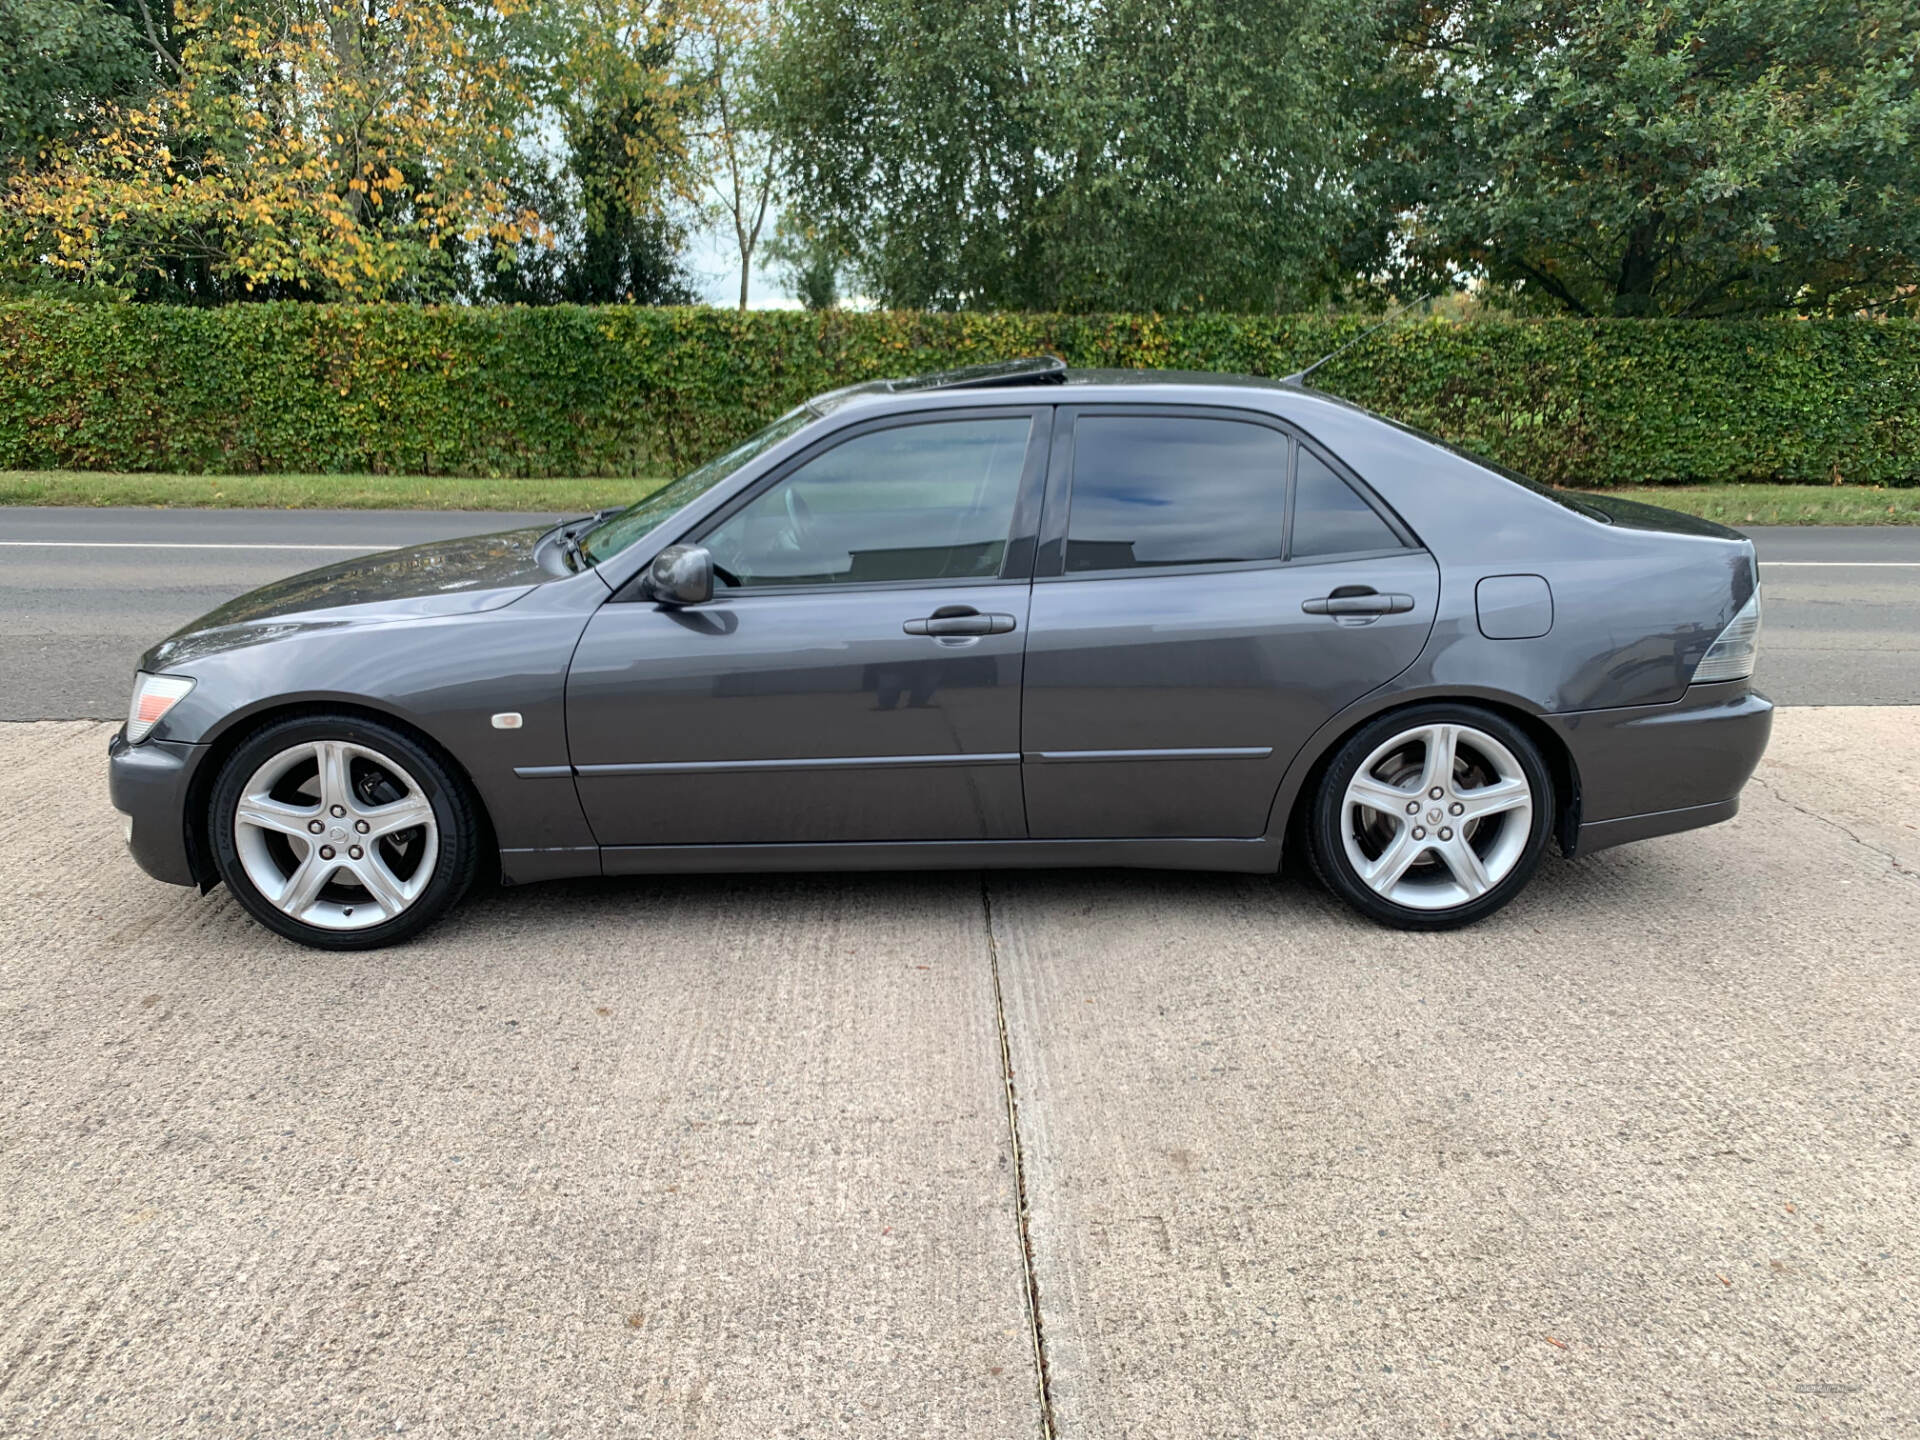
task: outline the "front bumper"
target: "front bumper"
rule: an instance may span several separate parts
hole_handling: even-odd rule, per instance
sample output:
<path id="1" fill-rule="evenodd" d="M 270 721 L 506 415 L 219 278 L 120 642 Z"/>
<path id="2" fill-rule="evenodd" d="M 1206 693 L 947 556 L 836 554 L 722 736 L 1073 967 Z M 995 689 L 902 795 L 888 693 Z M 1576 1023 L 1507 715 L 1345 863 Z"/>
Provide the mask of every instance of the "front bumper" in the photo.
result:
<path id="1" fill-rule="evenodd" d="M 1693 687 L 1674 704 L 1542 716 L 1564 741 L 1576 767 L 1580 796 L 1579 827 L 1571 853 L 1585 854 L 1617 844 L 1716 823 L 1737 814 L 1739 793 L 1759 763 L 1770 736 L 1773 705 L 1743 681 Z"/>
<path id="2" fill-rule="evenodd" d="M 113 807 L 126 817 L 127 843 L 135 862 L 151 877 L 170 884 L 195 885 L 209 872 L 204 858 L 198 854 L 188 821 L 188 809 L 193 777 L 208 747 L 150 738 L 138 745 L 129 745 L 120 731 L 109 742 L 109 791 Z"/>

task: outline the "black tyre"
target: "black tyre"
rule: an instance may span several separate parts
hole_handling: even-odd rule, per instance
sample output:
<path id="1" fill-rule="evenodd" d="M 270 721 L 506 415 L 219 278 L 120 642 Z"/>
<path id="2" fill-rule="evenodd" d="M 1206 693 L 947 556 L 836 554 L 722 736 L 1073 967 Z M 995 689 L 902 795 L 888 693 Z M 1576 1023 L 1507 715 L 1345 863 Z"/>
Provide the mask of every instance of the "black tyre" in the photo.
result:
<path id="1" fill-rule="evenodd" d="M 1520 728 L 1495 712 L 1467 704 L 1428 703 L 1379 717 L 1349 738 L 1326 765 L 1306 825 L 1309 860 L 1323 883 L 1362 914 L 1398 929 L 1440 930 L 1472 924 L 1508 904 L 1530 881 L 1554 830 L 1555 792 L 1539 748 Z"/>
<path id="2" fill-rule="evenodd" d="M 355 716 L 316 714 L 272 723 L 248 738 L 227 758 L 213 786 L 209 831 L 217 871 L 245 908 L 267 928 L 305 945 L 330 950 L 370 950 L 409 939 L 435 921 L 461 898 L 476 876 L 479 830 L 473 802 L 463 783 L 431 749 L 397 727 Z"/>

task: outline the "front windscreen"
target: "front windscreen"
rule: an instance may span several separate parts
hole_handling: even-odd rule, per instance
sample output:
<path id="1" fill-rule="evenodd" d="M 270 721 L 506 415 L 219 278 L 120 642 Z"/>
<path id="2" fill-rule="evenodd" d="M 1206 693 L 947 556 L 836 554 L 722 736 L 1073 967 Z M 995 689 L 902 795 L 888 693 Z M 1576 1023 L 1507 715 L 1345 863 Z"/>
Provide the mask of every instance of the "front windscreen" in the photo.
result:
<path id="1" fill-rule="evenodd" d="M 582 539 L 582 550 L 595 564 L 619 553 L 657 527 L 667 517 L 687 505 L 753 460 L 799 431 L 818 417 L 803 407 L 787 413 L 739 445 L 682 476 L 589 531 Z"/>

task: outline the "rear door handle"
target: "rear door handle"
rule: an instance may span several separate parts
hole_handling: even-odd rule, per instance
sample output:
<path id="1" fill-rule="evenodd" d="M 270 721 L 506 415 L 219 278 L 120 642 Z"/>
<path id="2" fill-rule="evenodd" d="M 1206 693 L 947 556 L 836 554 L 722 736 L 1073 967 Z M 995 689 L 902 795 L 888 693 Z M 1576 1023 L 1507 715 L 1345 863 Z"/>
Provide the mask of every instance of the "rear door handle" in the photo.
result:
<path id="1" fill-rule="evenodd" d="M 906 634 L 938 637 L 973 636 L 1010 633 L 1015 627 L 1015 616 L 1002 613 L 981 613 L 969 607 L 941 607 L 930 617 L 905 621 L 902 628 Z"/>
<path id="2" fill-rule="evenodd" d="M 1320 615 L 1376 615 L 1406 613 L 1414 608 L 1414 597 L 1404 594 L 1369 593 L 1335 594 L 1303 601 L 1301 608 L 1306 613 Z"/>

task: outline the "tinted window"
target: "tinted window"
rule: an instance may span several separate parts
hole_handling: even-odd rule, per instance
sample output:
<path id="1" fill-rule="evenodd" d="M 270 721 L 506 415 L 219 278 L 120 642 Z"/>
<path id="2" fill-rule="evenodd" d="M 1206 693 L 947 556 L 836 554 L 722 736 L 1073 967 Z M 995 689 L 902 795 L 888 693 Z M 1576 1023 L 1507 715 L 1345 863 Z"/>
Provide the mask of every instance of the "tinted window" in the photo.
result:
<path id="1" fill-rule="evenodd" d="M 1386 522 L 1317 456 L 1303 446 L 1297 459 L 1295 508 L 1291 555 L 1296 558 L 1332 555 L 1396 548 L 1401 544 Z"/>
<path id="2" fill-rule="evenodd" d="M 1164 417 L 1084 416 L 1077 422 L 1065 568 L 1071 572 L 1280 558 L 1282 551 L 1288 438 L 1262 425 L 1226 420 Z"/>
<path id="3" fill-rule="evenodd" d="M 862 434 L 811 460 L 716 527 L 703 539 L 715 561 L 748 586 L 993 577 L 1002 564 L 1025 457 L 1031 421 L 1019 417 L 910 425 Z"/>
<path id="4" fill-rule="evenodd" d="M 740 445 L 666 485 L 593 530 L 581 542 L 589 557 L 597 563 L 619 552 L 653 530 L 667 516 L 698 498 L 749 462 L 802 429 L 817 417 L 803 408 L 788 413 Z"/>

